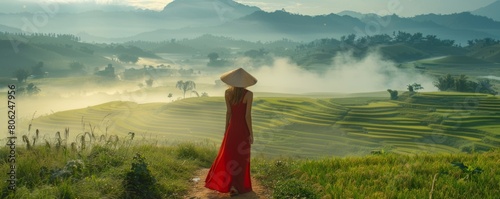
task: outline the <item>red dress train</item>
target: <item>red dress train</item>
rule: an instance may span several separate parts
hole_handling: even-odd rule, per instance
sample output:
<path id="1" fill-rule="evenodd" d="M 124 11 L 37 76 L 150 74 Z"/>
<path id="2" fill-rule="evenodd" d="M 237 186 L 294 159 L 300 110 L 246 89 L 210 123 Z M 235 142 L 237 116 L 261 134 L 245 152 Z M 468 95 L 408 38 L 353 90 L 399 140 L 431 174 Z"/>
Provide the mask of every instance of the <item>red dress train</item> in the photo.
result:
<path id="1" fill-rule="evenodd" d="M 227 128 L 217 157 L 212 165 L 205 181 L 205 187 L 227 194 L 232 186 L 237 189 L 240 194 L 252 191 L 252 188 L 250 174 L 250 142 L 249 138 L 250 134 L 248 128 L 245 118 L 246 112 L 246 104 L 241 101 L 237 104 L 231 105 L 231 117 Z M 243 97 L 248 92 L 245 89 Z"/>

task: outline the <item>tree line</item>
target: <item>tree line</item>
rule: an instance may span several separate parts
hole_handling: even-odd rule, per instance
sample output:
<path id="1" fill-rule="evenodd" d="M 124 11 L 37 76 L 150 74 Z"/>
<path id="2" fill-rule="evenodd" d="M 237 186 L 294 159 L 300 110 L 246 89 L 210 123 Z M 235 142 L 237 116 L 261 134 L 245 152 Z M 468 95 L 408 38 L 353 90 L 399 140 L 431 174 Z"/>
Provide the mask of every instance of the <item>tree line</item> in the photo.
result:
<path id="1" fill-rule="evenodd" d="M 455 76 L 455 77 L 448 73 L 447 75 L 439 77 L 433 84 L 441 91 L 447 91 L 466 92 L 481 93 L 497 95 L 498 93 L 493 87 L 489 79 L 481 79 L 477 81 L 470 81 L 466 75 Z"/>
<path id="2" fill-rule="evenodd" d="M 25 39 L 50 38 L 55 38 L 64 40 L 69 41 L 78 42 L 82 41 L 80 37 L 72 34 L 66 34 L 46 33 L 14 33 L 4 32 L 0 32 L 0 39 L 5 39 L 9 40 L 15 38 L 21 37 Z"/>

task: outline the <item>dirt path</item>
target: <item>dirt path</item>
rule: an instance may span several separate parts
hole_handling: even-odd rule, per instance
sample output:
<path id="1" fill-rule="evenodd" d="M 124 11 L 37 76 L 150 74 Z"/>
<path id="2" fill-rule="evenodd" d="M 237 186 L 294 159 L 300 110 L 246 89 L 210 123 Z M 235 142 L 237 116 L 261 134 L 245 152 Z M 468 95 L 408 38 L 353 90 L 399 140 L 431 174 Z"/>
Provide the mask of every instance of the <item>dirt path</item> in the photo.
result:
<path id="1" fill-rule="evenodd" d="M 219 193 L 216 191 L 211 190 L 204 187 L 204 181 L 208 173 L 209 169 L 201 169 L 196 172 L 196 176 L 192 179 L 197 179 L 192 182 L 192 189 L 185 198 L 188 199 L 224 199 L 228 198 L 237 199 L 264 199 L 271 198 L 270 192 L 261 185 L 256 179 L 252 178 L 252 184 L 253 192 L 243 194 L 232 197 L 228 194 Z"/>

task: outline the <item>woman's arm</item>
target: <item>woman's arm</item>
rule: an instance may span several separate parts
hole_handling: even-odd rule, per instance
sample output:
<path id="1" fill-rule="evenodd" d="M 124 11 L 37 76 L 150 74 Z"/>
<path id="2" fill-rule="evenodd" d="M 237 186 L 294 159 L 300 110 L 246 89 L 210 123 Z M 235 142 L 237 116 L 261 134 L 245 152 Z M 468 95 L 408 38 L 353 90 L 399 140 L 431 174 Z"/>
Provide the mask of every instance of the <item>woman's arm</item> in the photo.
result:
<path id="1" fill-rule="evenodd" d="M 229 124 L 229 121 L 231 117 L 231 106 L 229 100 L 230 93 L 229 90 L 226 90 L 225 94 L 226 110 L 227 108 L 226 115 L 226 121 L 225 130 L 226 132 Z"/>
<path id="2" fill-rule="evenodd" d="M 253 131 L 252 124 L 251 111 L 253 100 L 253 93 L 250 91 L 248 91 L 246 95 L 246 113 L 245 117 L 246 121 L 249 131 L 250 135 L 249 140 L 250 138 L 250 144 L 253 144 Z"/>

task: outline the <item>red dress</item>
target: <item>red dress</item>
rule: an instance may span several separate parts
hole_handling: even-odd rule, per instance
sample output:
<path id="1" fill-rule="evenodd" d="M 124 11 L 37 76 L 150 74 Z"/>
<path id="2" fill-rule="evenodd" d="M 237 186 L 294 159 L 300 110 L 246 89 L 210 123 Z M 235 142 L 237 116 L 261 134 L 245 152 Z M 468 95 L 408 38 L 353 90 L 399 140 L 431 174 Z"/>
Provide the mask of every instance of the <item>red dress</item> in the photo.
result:
<path id="1" fill-rule="evenodd" d="M 231 186 L 237 189 L 240 194 L 252 191 L 252 188 L 250 174 L 250 142 L 249 138 L 250 134 L 245 118 L 246 112 L 246 103 L 242 103 L 243 100 L 238 103 L 231 106 L 231 117 L 227 128 L 217 157 L 212 165 L 205 181 L 205 187 L 222 193 L 226 193 L 230 191 Z M 248 92 L 245 89 L 243 96 Z"/>

